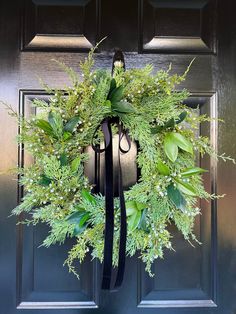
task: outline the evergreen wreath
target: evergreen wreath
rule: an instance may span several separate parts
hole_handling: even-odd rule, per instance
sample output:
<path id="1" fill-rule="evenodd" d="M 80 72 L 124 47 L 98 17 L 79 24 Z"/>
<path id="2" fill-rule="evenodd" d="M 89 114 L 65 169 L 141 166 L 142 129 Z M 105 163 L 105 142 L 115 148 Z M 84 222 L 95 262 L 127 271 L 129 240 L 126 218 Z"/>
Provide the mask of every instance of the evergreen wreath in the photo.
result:
<path id="1" fill-rule="evenodd" d="M 14 216 L 23 213 L 29 213 L 22 223 L 36 225 L 43 222 L 50 227 L 50 231 L 42 245 L 48 247 L 57 243 L 62 244 L 68 238 L 75 238 L 76 242 L 68 253 L 68 257 L 65 262 L 71 272 L 78 276 L 74 264 L 76 260 L 83 261 L 89 251 L 92 257 L 103 261 L 105 216 L 105 199 L 103 195 L 91 193 L 93 187 L 84 173 L 84 166 L 89 157 L 85 149 L 92 143 L 96 130 L 103 120 L 110 117 L 118 117 L 124 128 L 128 130 L 131 140 L 139 143 L 137 164 L 140 169 L 139 181 L 125 192 L 125 197 L 128 225 L 126 255 L 133 256 L 137 251 L 141 259 L 146 265 L 146 270 L 152 276 L 151 265 L 158 258 L 162 258 L 164 249 L 172 249 L 171 236 L 168 226 L 173 223 L 188 241 L 197 240 L 193 232 L 194 220 L 201 210 L 197 206 L 198 198 L 213 199 L 220 196 L 209 194 L 204 188 L 201 174 L 206 171 L 196 165 L 197 155 L 209 154 L 212 158 L 235 161 L 224 155 L 218 156 L 212 147 L 209 138 L 196 135 L 200 123 L 211 120 L 205 115 L 199 115 L 198 110 L 190 108 L 183 103 L 190 96 L 187 90 L 176 90 L 176 86 L 185 80 L 189 67 L 183 75 L 170 74 L 171 66 L 167 71 L 161 70 L 154 73 L 152 65 L 148 65 L 142 68 L 124 70 L 121 62 L 116 62 L 112 75 L 104 69 L 93 69 L 94 61 L 93 55 L 97 45 L 80 64 L 83 80 L 71 69 L 60 63 L 59 64 L 71 78 L 72 86 L 66 87 L 65 91 L 51 89 L 46 84 L 42 85 L 51 96 L 49 102 L 39 99 L 34 99 L 32 105 L 40 109 L 38 115 L 26 119 L 10 109 L 8 113 L 18 117 L 20 129 L 18 140 L 34 158 L 34 163 L 26 168 L 19 168 L 20 181 L 25 193 L 20 204 L 13 211 Z M 117 266 L 118 262 L 120 203 L 115 197 L 115 223 L 113 253 L 113 266 Z M 98 130 L 95 144 L 103 141 L 103 133 Z M 117 125 L 113 124 L 113 134 L 118 133 Z"/>

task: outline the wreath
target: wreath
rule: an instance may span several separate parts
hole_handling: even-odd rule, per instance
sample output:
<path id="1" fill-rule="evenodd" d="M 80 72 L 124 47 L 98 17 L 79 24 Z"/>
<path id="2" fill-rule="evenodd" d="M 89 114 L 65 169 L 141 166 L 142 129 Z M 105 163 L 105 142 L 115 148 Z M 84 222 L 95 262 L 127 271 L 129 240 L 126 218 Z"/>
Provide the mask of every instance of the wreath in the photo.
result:
<path id="1" fill-rule="evenodd" d="M 90 146 L 107 148 L 106 137 L 104 142 L 104 126 L 112 138 L 113 134 L 120 134 L 120 146 L 124 139 L 138 143 L 138 151 L 136 161 L 140 171 L 139 181 L 123 193 L 127 222 L 125 255 L 132 256 L 137 252 L 140 258 L 146 264 L 145 269 L 152 276 L 151 265 L 158 258 L 162 258 L 165 249 L 172 249 L 171 234 L 168 226 L 174 223 L 187 241 L 198 241 L 193 232 L 194 221 L 201 209 L 197 206 L 199 198 L 210 199 L 220 197 L 208 193 L 204 188 L 202 175 L 206 170 L 197 166 L 197 156 L 207 154 L 215 158 L 232 159 L 224 155 L 218 156 L 212 147 L 209 138 L 196 134 L 200 123 L 211 120 L 205 115 L 199 115 L 198 109 L 193 109 L 183 104 L 190 94 L 186 89 L 176 90 L 176 86 L 185 80 L 189 67 L 183 75 L 170 74 L 171 68 L 154 72 L 152 65 L 148 65 L 142 68 L 124 70 L 123 63 L 119 61 L 115 62 L 113 73 L 102 69 L 94 69 L 94 51 L 97 45 L 80 64 L 82 79 L 71 69 L 60 63 L 72 81 L 72 85 L 62 90 L 51 89 L 46 84 L 42 85 L 50 95 L 49 101 L 34 98 L 32 105 L 39 109 L 37 116 L 23 117 L 11 111 L 11 115 L 17 115 L 20 127 L 19 141 L 34 158 L 34 163 L 25 168 L 19 168 L 20 183 L 24 188 L 24 195 L 21 202 L 12 212 L 16 215 L 26 213 L 23 223 L 36 225 L 45 222 L 50 228 L 50 232 L 42 244 L 47 247 L 57 243 L 62 244 L 68 238 L 75 238 L 75 242 L 69 252 L 65 263 L 70 271 L 78 277 L 74 261 L 82 262 L 88 253 L 103 262 L 104 258 L 104 239 L 106 212 L 106 197 L 100 193 L 93 193 L 94 187 L 84 173 L 84 167 L 88 159 L 86 148 Z M 121 205 L 120 197 L 114 198 L 114 236 L 112 244 L 112 265 L 116 267 L 119 263 Z"/>

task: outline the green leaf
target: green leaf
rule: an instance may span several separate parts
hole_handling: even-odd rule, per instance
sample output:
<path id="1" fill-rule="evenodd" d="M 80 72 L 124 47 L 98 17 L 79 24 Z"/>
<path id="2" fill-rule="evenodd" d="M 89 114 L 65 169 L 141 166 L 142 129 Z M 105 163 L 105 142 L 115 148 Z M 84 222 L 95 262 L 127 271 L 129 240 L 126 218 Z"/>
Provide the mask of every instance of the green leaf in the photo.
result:
<path id="1" fill-rule="evenodd" d="M 84 199 L 89 202 L 93 204 L 97 203 L 96 202 L 96 201 L 95 199 L 89 191 L 85 189 L 82 189 L 81 194 Z"/>
<path id="2" fill-rule="evenodd" d="M 86 223 L 81 227 L 80 227 L 77 225 L 75 225 L 73 235 L 76 236 L 77 236 L 83 233 L 86 228 L 87 228 L 89 224 L 88 222 Z"/>
<path id="3" fill-rule="evenodd" d="M 108 97 L 109 99 L 110 94 L 116 87 L 116 80 L 113 78 L 112 77 L 110 84 L 109 96 Z"/>
<path id="4" fill-rule="evenodd" d="M 144 231 L 148 231 L 147 225 L 146 222 L 146 218 L 147 208 L 145 208 L 142 213 L 138 226 L 138 228 L 144 230 Z"/>
<path id="5" fill-rule="evenodd" d="M 124 89 L 123 86 L 119 86 L 119 87 L 114 88 L 110 94 L 108 95 L 108 99 L 110 100 L 112 104 L 114 104 L 120 101 L 121 101 L 121 100 L 123 97 L 123 93 Z"/>
<path id="6" fill-rule="evenodd" d="M 64 153 L 60 155 L 60 159 L 59 159 L 61 166 L 64 166 L 68 164 L 68 158 L 66 153 Z"/>
<path id="7" fill-rule="evenodd" d="M 72 224 L 75 224 L 74 233 L 74 235 L 77 235 L 82 233 L 86 228 L 88 224 L 86 224 L 86 223 L 90 217 L 88 212 L 82 211 L 77 211 L 73 213 L 66 218 L 67 221 Z"/>
<path id="8" fill-rule="evenodd" d="M 160 132 L 163 128 L 160 126 L 156 126 L 158 127 L 152 127 L 151 130 L 151 134 L 156 134 Z"/>
<path id="9" fill-rule="evenodd" d="M 85 213 L 81 216 L 81 218 L 79 223 L 79 227 L 82 227 L 83 226 L 86 221 L 87 223 L 87 221 L 90 217 L 89 213 L 87 212 Z"/>
<path id="10" fill-rule="evenodd" d="M 174 141 L 173 140 L 171 134 L 173 133 L 167 133 L 164 140 L 164 149 L 165 153 L 169 159 L 173 162 L 177 159 L 178 153 L 178 147 Z"/>
<path id="11" fill-rule="evenodd" d="M 128 227 L 131 231 L 135 230 L 138 226 L 141 218 L 142 212 L 140 211 L 136 211 L 136 213 L 130 216 L 129 215 L 128 223 Z"/>
<path id="12" fill-rule="evenodd" d="M 186 206 L 186 201 L 182 194 L 181 193 L 173 184 L 170 184 L 167 188 L 167 193 L 168 197 L 172 203 L 177 207 L 175 208 L 181 209 L 179 210 L 184 211 Z"/>
<path id="13" fill-rule="evenodd" d="M 72 136 L 73 135 L 69 132 L 65 131 L 64 133 L 63 131 L 63 139 L 66 140 L 71 138 Z"/>
<path id="14" fill-rule="evenodd" d="M 54 133 L 57 137 L 60 137 L 62 133 L 63 129 L 63 123 L 61 115 L 57 112 L 49 112 L 48 117 L 48 121 L 52 128 Z"/>
<path id="15" fill-rule="evenodd" d="M 81 161 L 81 158 L 80 157 L 76 157 L 71 163 L 71 168 L 73 172 L 77 172 Z"/>
<path id="16" fill-rule="evenodd" d="M 59 128 L 62 128 L 63 122 L 60 114 L 55 112 L 49 112 L 48 117 L 48 121 L 53 129 L 55 133 L 55 131 Z"/>
<path id="17" fill-rule="evenodd" d="M 134 215 L 137 211 L 141 211 L 146 208 L 147 208 L 147 205 L 143 203 L 137 202 L 133 200 L 131 201 L 126 202 L 126 215 L 129 216 Z"/>
<path id="18" fill-rule="evenodd" d="M 181 174 L 182 177 L 188 177 L 193 175 L 200 174 L 206 172 L 207 172 L 209 171 L 199 167 L 194 167 L 196 168 L 188 168 L 184 170 Z"/>
<path id="19" fill-rule="evenodd" d="M 64 131 L 66 131 L 72 133 L 74 129 L 80 120 L 80 117 L 79 116 L 75 116 L 69 120 L 65 125 L 64 127 Z"/>
<path id="20" fill-rule="evenodd" d="M 147 205 L 146 204 L 134 201 L 130 201 L 126 202 L 126 214 L 128 218 L 128 227 L 132 230 L 130 231 L 134 230 L 138 227 L 140 220 L 142 216 L 142 212 L 147 208 Z"/>
<path id="21" fill-rule="evenodd" d="M 166 122 L 163 127 L 164 129 L 169 128 L 174 128 L 175 124 L 175 122 L 174 118 L 172 118 Z"/>
<path id="22" fill-rule="evenodd" d="M 170 170 L 169 167 L 160 160 L 159 160 L 157 164 L 157 169 L 160 174 L 165 175 L 166 175 L 166 176 L 170 174 Z"/>
<path id="23" fill-rule="evenodd" d="M 117 88 L 116 85 L 116 81 L 113 77 L 110 82 L 110 87 L 109 92 L 107 98 L 109 100 L 111 96 L 111 93 Z"/>
<path id="24" fill-rule="evenodd" d="M 186 117 L 187 116 L 187 112 L 185 111 L 184 111 L 179 115 L 179 119 L 175 121 L 177 125 L 178 124 L 181 123 Z"/>
<path id="25" fill-rule="evenodd" d="M 54 132 L 52 127 L 49 123 L 48 121 L 42 119 L 38 119 L 36 122 L 36 126 L 43 130 L 47 135 L 52 136 L 54 135 Z"/>
<path id="26" fill-rule="evenodd" d="M 137 202 L 135 202 L 136 204 L 137 209 L 140 211 L 141 211 L 146 208 L 147 208 L 147 205 L 143 203 Z"/>
<path id="27" fill-rule="evenodd" d="M 192 196 L 196 196 L 196 191 L 190 184 L 179 180 L 175 180 L 178 188 L 179 188 L 179 190 L 185 194 Z"/>
<path id="28" fill-rule="evenodd" d="M 87 228 L 88 224 L 87 222 L 86 224 L 85 224 L 81 227 L 80 227 L 77 225 L 76 224 L 74 230 L 73 235 L 76 236 L 77 236 L 83 233 L 83 231 Z"/>
<path id="29" fill-rule="evenodd" d="M 113 103 L 112 106 L 112 110 L 123 113 L 131 113 L 135 112 L 135 110 L 130 103 L 129 103 L 125 101 L 121 101 L 119 102 Z"/>
<path id="30" fill-rule="evenodd" d="M 81 227 L 81 224 L 80 223 L 82 218 L 86 215 L 85 214 L 87 215 L 88 213 L 83 210 L 81 211 L 76 211 L 69 215 L 66 219 L 66 221 L 71 222 L 69 223 L 80 224 Z"/>
<path id="31" fill-rule="evenodd" d="M 182 134 L 173 132 L 172 131 L 171 136 L 172 140 L 177 146 L 183 150 L 192 154 L 193 154 L 193 148 L 191 142 L 188 141 Z"/>
<path id="32" fill-rule="evenodd" d="M 51 179 L 46 176 L 46 175 L 43 174 L 39 177 L 41 177 L 39 181 L 38 182 L 39 185 L 48 186 L 49 186 L 49 184 L 53 181 Z"/>
<path id="33" fill-rule="evenodd" d="M 136 203 L 135 201 L 130 201 L 126 202 L 126 215 L 129 216 L 130 216 L 136 213 L 137 212 L 137 208 Z"/>

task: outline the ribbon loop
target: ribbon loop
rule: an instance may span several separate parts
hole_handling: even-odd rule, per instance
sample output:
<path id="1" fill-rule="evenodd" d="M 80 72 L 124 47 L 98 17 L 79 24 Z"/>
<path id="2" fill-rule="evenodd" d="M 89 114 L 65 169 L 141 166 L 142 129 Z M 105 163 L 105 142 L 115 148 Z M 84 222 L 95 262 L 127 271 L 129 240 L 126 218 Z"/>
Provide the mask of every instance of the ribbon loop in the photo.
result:
<path id="1" fill-rule="evenodd" d="M 120 124 L 118 125 L 119 133 L 119 150 L 124 154 L 129 152 L 131 148 L 131 140 L 130 138 L 127 130 L 124 130 L 123 126 Z M 127 149 L 123 149 L 121 145 L 121 144 L 123 137 L 125 137 L 128 145 L 128 148 Z"/>
<path id="2" fill-rule="evenodd" d="M 113 179 L 113 154 L 112 135 L 111 124 L 117 124 L 119 134 L 118 155 L 118 183 L 120 206 L 120 234 L 119 251 L 118 268 L 114 288 L 118 288 L 122 284 L 125 268 L 126 246 L 127 229 L 126 212 L 123 184 L 122 175 L 122 170 L 120 156 L 120 152 L 124 153 L 128 153 L 131 147 L 131 141 L 127 130 L 124 130 L 123 126 L 117 118 L 108 118 L 103 120 L 101 124 L 96 129 L 93 136 L 93 140 L 100 127 L 101 127 L 104 136 L 105 146 L 103 149 L 92 143 L 92 147 L 95 152 L 99 154 L 105 151 L 105 223 L 104 246 L 104 263 L 102 281 L 102 289 L 109 290 L 111 285 L 112 268 L 113 248 L 114 226 L 114 202 Z M 121 140 L 125 137 L 128 145 L 127 149 L 121 148 Z"/>
<path id="3" fill-rule="evenodd" d="M 92 146 L 93 150 L 97 153 L 100 153 L 105 152 L 105 151 L 108 147 L 112 139 L 111 136 L 111 132 L 109 130 L 108 119 L 106 119 L 102 121 L 101 125 L 97 125 L 99 126 L 95 129 L 93 136 L 92 142 Z M 101 127 L 104 137 L 105 143 L 105 147 L 101 149 L 100 146 L 95 145 L 94 143 L 94 139 L 100 127 Z"/>

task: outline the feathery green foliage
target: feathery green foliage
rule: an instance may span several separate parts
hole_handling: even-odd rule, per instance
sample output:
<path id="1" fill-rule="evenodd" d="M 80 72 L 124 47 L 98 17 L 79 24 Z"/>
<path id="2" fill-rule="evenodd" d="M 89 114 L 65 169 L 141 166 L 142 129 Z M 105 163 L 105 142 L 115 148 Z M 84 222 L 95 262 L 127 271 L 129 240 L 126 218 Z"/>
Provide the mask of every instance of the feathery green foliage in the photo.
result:
<path id="1" fill-rule="evenodd" d="M 171 236 L 168 226 L 174 223 L 187 241 L 196 240 L 193 233 L 194 219 L 201 212 L 197 205 L 198 198 L 217 198 L 205 191 L 201 176 L 204 170 L 196 166 L 196 157 L 199 152 L 202 157 L 205 153 L 216 158 L 220 157 L 224 160 L 231 159 L 222 155 L 218 157 L 207 137 L 198 136 L 196 132 L 200 123 L 210 119 L 205 115 L 199 116 L 198 111 L 184 105 L 184 101 L 189 95 L 187 90 L 176 91 L 176 86 L 184 80 L 189 69 L 181 76 L 162 70 L 154 73 L 151 65 L 138 69 L 124 70 L 117 65 L 112 76 L 106 71 L 99 69 L 92 70 L 94 62 L 93 56 L 94 48 L 80 65 L 83 77 L 82 82 L 73 70 L 60 63 L 61 68 L 70 76 L 72 84 L 64 92 L 47 88 L 51 95 L 48 105 L 44 100 L 35 99 L 32 105 L 40 109 L 39 116 L 28 118 L 20 117 L 8 108 L 13 116 L 17 116 L 21 131 L 18 140 L 34 158 L 35 163 L 27 168 L 18 170 L 21 176 L 20 182 L 24 187 L 25 194 L 21 202 L 12 212 L 17 215 L 26 212 L 32 217 L 25 222 L 34 224 L 45 223 L 50 227 L 50 233 L 42 244 L 47 247 L 56 243 L 62 244 L 66 238 L 76 237 L 76 242 L 69 252 L 65 263 L 75 275 L 77 271 L 73 263 L 78 259 L 81 263 L 90 249 L 93 258 L 103 259 L 105 212 L 104 197 L 100 194 L 91 196 L 92 187 L 84 173 L 84 166 L 88 158 L 85 148 L 91 145 L 94 132 L 104 118 L 118 116 L 125 129 L 128 129 L 131 139 L 139 143 L 137 162 L 141 170 L 140 180 L 125 193 L 128 225 L 127 255 L 132 256 L 138 251 L 142 260 L 146 265 L 146 270 L 151 274 L 151 265 L 155 259 L 163 257 L 164 249 L 172 249 Z M 119 202 L 115 198 L 115 227 L 113 264 L 117 266 L 119 235 Z M 102 141 L 102 134 L 99 133 L 98 140 Z"/>

